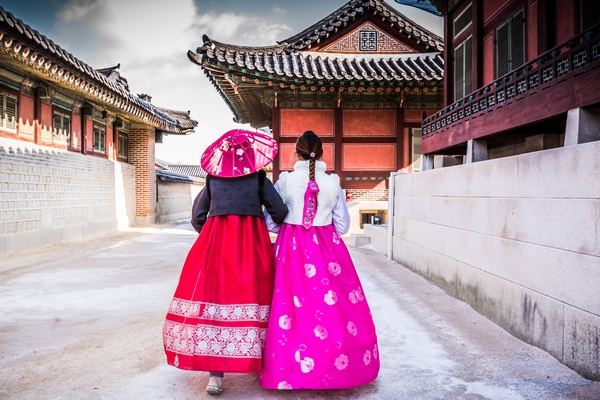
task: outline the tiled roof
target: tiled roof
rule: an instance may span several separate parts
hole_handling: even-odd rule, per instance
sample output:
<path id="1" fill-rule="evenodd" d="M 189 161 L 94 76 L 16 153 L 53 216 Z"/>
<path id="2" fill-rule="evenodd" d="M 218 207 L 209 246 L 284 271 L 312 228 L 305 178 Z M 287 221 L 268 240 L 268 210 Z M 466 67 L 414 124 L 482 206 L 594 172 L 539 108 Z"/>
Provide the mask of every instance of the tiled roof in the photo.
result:
<path id="1" fill-rule="evenodd" d="M 155 168 L 157 178 L 163 181 L 172 182 L 192 184 L 197 184 L 202 183 L 201 180 L 193 178 L 189 176 L 183 174 L 177 173 L 171 171 L 165 170 L 159 168 Z"/>
<path id="2" fill-rule="evenodd" d="M 443 51 L 443 39 L 415 23 L 404 16 L 381 0 L 351 0 L 346 4 L 310 27 L 299 33 L 291 37 L 280 42 L 282 44 L 289 44 L 290 47 L 297 50 L 304 50 L 323 39 L 328 37 L 332 33 L 345 26 L 359 16 L 366 13 L 376 13 L 379 18 L 383 18 L 393 29 L 401 30 L 410 36 L 411 40 L 423 42 L 426 46 L 432 47 L 432 51 Z"/>
<path id="3" fill-rule="evenodd" d="M 356 101 L 375 102 L 380 101 L 367 95 L 358 100 L 352 100 L 353 90 L 380 93 L 419 92 L 422 87 L 424 93 L 431 89 L 434 94 L 443 83 L 444 72 L 443 47 L 442 39 L 409 20 L 380 0 L 352 0 L 339 9 L 304 31 L 272 46 L 240 46 L 218 42 L 204 35 L 202 46 L 188 53 L 189 59 L 200 66 L 208 78 L 234 114 L 234 121 L 249 124 L 255 128 L 271 125 L 272 106 L 282 100 L 287 105 L 298 103 L 302 107 L 312 107 L 308 103 L 331 106 L 336 101 L 338 108 Z M 325 50 L 337 47 L 330 47 L 367 23 L 375 24 L 378 31 L 401 44 L 396 49 L 379 52 L 352 52 L 336 53 Z M 324 96 L 311 96 L 315 93 L 337 93 L 336 100 L 326 100 Z M 392 100 L 382 100 L 376 107 L 387 107 Z M 291 101 L 288 90 L 296 97 Z"/>
<path id="4" fill-rule="evenodd" d="M 321 53 L 304 51 L 302 52 L 292 51 L 284 46 L 260 47 L 247 47 L 225 44 L 209 39 L 205 34 L 203 46 L 195 52 L 188 52 L 189 58 L 201 67 L 208 58 L 224 63 L 253 71 L 258 71 L 282 77 L 331 80 L 338 81 L 347 80 L 370 81 L 375 80 L 398 81 L 443 80 L 443 57 L 438 53 L 398 55 L 390 57 Z"/>
<path id="5" fill-rule="evenodd" d="M 189 176 L 197 177 L 201 178 L 205 178 L 207 174 L 199 165 L 167 165 L 166 168 L 167 171 L 182 174 Z"/>
<path id="6" fill-rule="evenodd" d="M 56 44 L 48 38 L 24 23 L 0 7 L 0 51 L 5 53 L 20 61 L 26 68 L 31 68 L 64 86 L 98 102 L 107 107 L 112 108 L 116 112 L 127 114 L 139 121 L 146 123 L 170 133 L 189 133 L 197 126 L 197 122 L 190 119 L 186 121 L 181 120 L 130 93 L 125 79 L 114 73 L 119 68 L 108 68 L 96 70 L 79 60 Z"/>

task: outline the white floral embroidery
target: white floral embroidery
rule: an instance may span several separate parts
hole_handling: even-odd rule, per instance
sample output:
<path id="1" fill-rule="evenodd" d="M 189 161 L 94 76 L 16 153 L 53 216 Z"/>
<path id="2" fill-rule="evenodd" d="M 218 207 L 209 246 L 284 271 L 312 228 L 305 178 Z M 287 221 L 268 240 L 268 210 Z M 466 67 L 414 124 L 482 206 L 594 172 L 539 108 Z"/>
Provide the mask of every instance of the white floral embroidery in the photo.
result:
<path id="1" fill-rule="evenodd" d="M 236 152 L 237 155 L 243 155 L 244 153 L 244 152 L 240 147 Z"/>
<path id="2" fill-rule="evenodd" d="M 329 284 L 329 280 L 327 278 L 323 278 L 321 282 L 322 282 L 322 284 L 326 286 L 327 285 Z"/>
<path id="3" fill-rule="evenodd" d="M 341 272 L 341 268 L 339 264 L 332 262 L 328 264 L 328 270 L 332 275 L 336 276 L 340 274 Z"/>
<path id="4" fill-rule="evenodd" d="M 341 370 L 345 369 L 348 365 L 348 358 L 345 354 L 341 354 L 335 361 L 335 365 L 338 370 Z"/>
<path id="5" fill-rule="evenodd" d="M 248 304 L 226 305 L 215 304 L 202 302 L 196 302 L 175 298 L 173 298 L 169 308 L 169 313 L 180 316 L 222 321 L 228 320 L 239 321 L 252 321 L 269 322 L 270 306 L 260 306 L 256 304 Z"/>
<path id="6" fill-rule="evenodd" d="M 329 305 L 335 305 L 338 299 L 337 295 L 334 291 L 330 290 L 329 290 L 325 296 L 324 299 L 325 303 Z"/>
<path id="7" fill-rule="evenodd" d="M 365 364 L 365 365 L 369 365 L 369 364 L 371 360 L 371 352 L 368 350 L 367 350 L 364 355 L 363 360 Z"/>
<path id="8" fill-rule="evenodd" d="M 251 170 L 250 172 L 250 168 L 246 167 L 244 167 L 244 171 L 243 169 L 245 175 L 246 175 L 250 174 Z"/>
<path id="9" fill-rule="evenodd" d="M 293 389 L 291 385 L 285 381 L 283 381 L 279 383 L 277 388 L 280 390 L 291 390 Z"/>
<path id="10" fill-rule="evenodd" d="M 364 299 L 364 297 L 362 293 L 362 289 L 359 287 L 358 289 L 352 290 L 349 294 L 349 300 L 354 304 L 355 304 L 359 301 L 363 301 Z"/>
<path id="11" fill-rule="evenodd" d="M 340 241 L 340 239 L 339 235 L 335 232 L 333 234 L 333 243 L 336 243 L 334 244 L 339 245 Z"/>
<path id="12" fill-rule="evenodd" d="M 300 301 L 297 296 L 293 296 L 293 299 L 295 307 L 299 308 L 302 307 L 302 303 Z"/>
<path id="13" fill-rule="evenodd" d="M 328 335 L 327 329 L 324 327 L 319 325 L 315 327 L 314 331 L 315 335 L 321 339 L 322 340 L 326 339 Z"/>
<path id="14" fill-rule="evenodd" d="M 307 373 L 313 370 L 314 366 L 314 361 L 312 358 L 306 357 L 300 362 L 301 366 L 301 370 L 303 373 Z"/>
<path id="15" fill-rule="evenodd" d="M 291 319 L 289 316 L 285 315 L 284 315 L 279 318 L 279 325 L 282 329 L 287 330 L 289 330 L 291 327 Z"/>
<path id="16" fill-rule="evenodd" d="M 163 330 L 163 336 L 166 349 L 180 354 L 237 357 L 261 358 L 266 338 L 266 329 L 258 328 L 239 328 L 219 327 L 204 325 L 188 325 L 166 320 Z"/>
<path id="17" fill-rule="evenodd" d="M 316 273 L 316 269 L 314 265 L 310 264 L 305 264 L 305 269 L 306 275 L 308 278 L 312 278 Z"/>
<path id="18" fill-rule="evenodd" d="M 300 362 L 300 350 L 297 350 L 295 353 L 295 360 L 296 362 Z"/>
<path id="19" fill-rule="evenodd" d="M 173 298 L 169 308 L 169 313 L 182 316 L 189 317 L 198 317 L 200 313 L 201 302 L 193 302 L 175 298 Z"/>
<path id="20" fill-rule="evenodd" d="M 376 343 L 374 347 L 373 354 L 374 358 L 377 359 L 378 357 L 378 348 Z"/>
<path id="21" fill-rule="evenodd" d="M 347 325 L 347 328 L 349 332 L 350 333 L 354 336 L 358 335 L 357 334 L 357 329 L 355 325 L 351 320 Z"/>

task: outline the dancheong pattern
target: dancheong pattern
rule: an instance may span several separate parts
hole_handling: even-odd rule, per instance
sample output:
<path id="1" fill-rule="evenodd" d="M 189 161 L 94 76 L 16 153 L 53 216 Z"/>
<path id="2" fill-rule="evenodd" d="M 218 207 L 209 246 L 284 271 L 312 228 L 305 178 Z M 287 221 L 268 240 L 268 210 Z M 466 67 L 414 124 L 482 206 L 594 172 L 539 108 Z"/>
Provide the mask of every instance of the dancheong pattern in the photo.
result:
<path id="1" fill-rule="evenodd" d="M 402 43 L 383 32 L 375 26 L 367 22 L 349 34 L 331 44 L 323 49 L 325 52 L 348 53 L 358 53 L 362 51 L 399 54 L 404 53 L 412 53 L 416 51 L 406 46 Z M 369 38 L 369 45 L 366 49 L 364 42 L 361 49 L 361 33 Z"/>
<path id="2" fill-rule="evenodd" d="M 187 317 L 197 318 L 220 321 L 251 321 L 268 322 L 270 309 L 270 306 L 260 306 L 252 304 L 224 305 L 200 302 L 195 302 L 173 298 L 168 311 L 172 314 Z"/>
<path id="3" fill-rule="evenodd" d="M 262 357 L 266 335 L 266 328 L 233 328 L 202 325 L 187 325 L 166 320 L 163 330 L 163 334 L 166 350 L 181 354 L 190 355 L 211 356 L 257 358 Z"/>

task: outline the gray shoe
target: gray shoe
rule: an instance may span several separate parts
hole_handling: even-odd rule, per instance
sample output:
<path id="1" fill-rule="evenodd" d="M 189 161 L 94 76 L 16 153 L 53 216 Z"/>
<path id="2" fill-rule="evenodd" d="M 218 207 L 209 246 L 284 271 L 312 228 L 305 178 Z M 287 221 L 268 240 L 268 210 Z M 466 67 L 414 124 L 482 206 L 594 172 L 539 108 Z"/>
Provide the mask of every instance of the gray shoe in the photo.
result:
<path id="1" fill-rule="evenodd" d="M 222 393 L 223 392 L 222 385 L 222 378 L 218 377 L 210 377 L 206 388 L 206 392 L 209 394 L 214 395 L 218 395 Z"/>

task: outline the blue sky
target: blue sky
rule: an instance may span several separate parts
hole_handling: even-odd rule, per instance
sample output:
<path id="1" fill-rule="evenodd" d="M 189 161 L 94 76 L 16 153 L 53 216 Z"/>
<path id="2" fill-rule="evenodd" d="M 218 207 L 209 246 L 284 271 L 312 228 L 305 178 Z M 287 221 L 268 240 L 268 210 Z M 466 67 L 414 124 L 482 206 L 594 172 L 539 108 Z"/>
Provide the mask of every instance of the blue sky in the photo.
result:
<path id="1" fill-rule="evenodd" d="M 163 143 L 156 146 L 157 158 L 174 163 L 197 163 L 202 152 L 209 144 L 227 130 L 235 128 L 250 128 L 232 122 L 233 115 L 199 68 L 188 60 L 186 52 L 201 46 L 203 33 L 220 42 L 244 45 L 272 45 L 310 26 L 345 4 L 345 0 L 154 0 L 0 0 L 1 6 L 93 68 L 104 68 L 121 63 L 121 74 L 128 80 L 132 93 L 150 93 L 154 105 L 174 109 L 191 110 L 191 117 L 201 122 L 197 131 L 188 137 L 168 136 Z M 442 32 L 441 19 L 421 10 L 396 4 L 390 0 L 387 2 L 409 18 L 441 36 Z"/>

